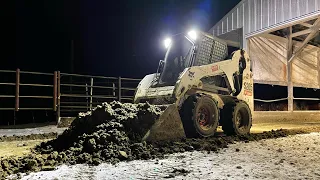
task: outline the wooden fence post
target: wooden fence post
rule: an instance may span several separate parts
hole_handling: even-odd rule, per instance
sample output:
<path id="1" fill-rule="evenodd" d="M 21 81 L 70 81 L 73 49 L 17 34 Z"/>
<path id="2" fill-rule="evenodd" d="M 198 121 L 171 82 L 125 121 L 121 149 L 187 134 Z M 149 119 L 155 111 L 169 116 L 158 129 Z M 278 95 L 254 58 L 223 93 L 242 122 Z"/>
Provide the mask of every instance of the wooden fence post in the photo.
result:
<path id="1" fill-rule="evenodd" d="M 20 86 L 20 69 L 18 69 L 20 68 L 16 69 L 16 82 L 15 97 L 15 107 L 14 122 L 14 126 L 16 123 L 17 113 L 19 110 L 19 102 Z"/>

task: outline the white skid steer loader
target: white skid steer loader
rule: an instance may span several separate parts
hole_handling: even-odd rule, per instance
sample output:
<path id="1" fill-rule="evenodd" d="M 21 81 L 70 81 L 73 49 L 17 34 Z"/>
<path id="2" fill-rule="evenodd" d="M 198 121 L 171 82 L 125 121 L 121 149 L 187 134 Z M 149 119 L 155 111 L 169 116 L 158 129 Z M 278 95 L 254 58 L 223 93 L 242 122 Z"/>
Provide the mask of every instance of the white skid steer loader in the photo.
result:
<path id="1" fill-rule="evenodd" d="M 167 106 L 162 115 L 155 122 L 143 139 L 147 141 L 165 140 L 186 137 L 208 137 L 215 134 L 218 126 L 222 126 L 224 133 L 228 135 L 241 135 L 250 133 L 250 129 L 252 125 L 253 99 L 253 77 L 250 65 L 250 60 L 247 53 L 243 50 L 234 51 L 228 58 L 228 47 L 226 42 L 203 32 L 197 32 L 193 31 L 186 34 L 180 34 L 166 40 L 167 51 L 164 60 L 160 61 L 157 73 L 147 75 L 142 79 L 137 88 L 134 99 L 134 103 L 146 102 L 157 105 Z"/>

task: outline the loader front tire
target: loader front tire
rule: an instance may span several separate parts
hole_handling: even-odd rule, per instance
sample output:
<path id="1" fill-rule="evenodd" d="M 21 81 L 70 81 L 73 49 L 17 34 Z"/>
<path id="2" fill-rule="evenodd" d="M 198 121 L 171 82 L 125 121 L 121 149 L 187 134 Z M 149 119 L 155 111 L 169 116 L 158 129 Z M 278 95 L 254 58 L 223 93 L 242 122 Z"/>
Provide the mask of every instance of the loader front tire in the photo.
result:
<path id="1" fill-rule="evenodd" d="M 197 137 L 201 136 L 206 137 L 213 136 L 216 131 L 218 126 L 219 116 L 219 110 L 217 106 L 217 104 L 213 99 L 208 96 L 202 95 L 194 95 L 196 96 L 191 96 L 185 101 L 183 106 L 182 109 L 182 119 L 185 131 L 187 137 Z"/>
<path id="2" fill-rule="evenodd" d="M 242 135 L 249 134 L 252 124 L 252 117 L 251 112 L 249 107 L 246 103 L 242 102 L 239 102 L 234 105 L 225 105 L 221 113 L 221 118 L 222 128 L 225 134 L 228 135 Z"/>

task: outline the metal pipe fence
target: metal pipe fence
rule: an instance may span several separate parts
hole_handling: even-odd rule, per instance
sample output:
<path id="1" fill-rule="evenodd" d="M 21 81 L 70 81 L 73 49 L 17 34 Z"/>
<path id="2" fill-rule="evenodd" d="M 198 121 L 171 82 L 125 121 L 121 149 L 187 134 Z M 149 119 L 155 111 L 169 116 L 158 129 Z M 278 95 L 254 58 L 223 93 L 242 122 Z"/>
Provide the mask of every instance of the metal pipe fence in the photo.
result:
<path id="1" fill-rule="evenodd" d="M 122 102 L 132 102 L 134 93 L 138 84 L 140 79 L 125 78 L 119 77 L 110 77 L 96 76 L 75 74 L 61 73 L 60 76 L 60 93 L 58 99 L 60 99 L 60 103 L 57 109 L 58 113 L 62 116 L 68 116 L 73 113 L 69 112 L 75 112 L 92 110 L 92 107 L 102 103 L 103 102 L 108 102 L 116 100 Z"/>
<path id="2" fill-rule="evenodd" d="M 287 103 L 288 97 L 284 98 L 283 98 L 268 100 L 258 99 L 254 99 L 254 107 L 255 111 L 287 111 Z M 320 110 L 320 98 L 294 98 L 296 97 L 293 98 L 294 102 L 294 111 L 313 110 Z"/>
<path id="3" fill-rule="evenodd" d="M 27 103 L 21 103 L 21 101 L 33 99 L 52 99 L 54 102 L 55 96 L 55 89 L 57 88 L 55 83 L 54 82 L 56 78 L 55 79 L 54 73 L 42 73 L 36 72 L 20 71 L 20 69 L 15 70 L 17 71 L 7 70 L 0 70 L 0 73 L 2 74 L 6 73 L 10 75 L 7 76 L 14 75 L 15 77 L 15 83 L 11 82 L 0 82 L 1 88 L 1 89 L 5 91 L 1 92 L 0 98 L 2 102 L 9 102 L 4 99 L 14 99 L 14 107 L 6 107 L 5 103 L 0 103 L 1 105 L 0 110 L 4 111 L 13 110 L 14 110 L 14 114 L 13 123 L 15 126 L 17 117 L 16 116 L 17 112 L 25 110 L 45 110 L 54 111 L 55 109 L 55 104 L 47 107 L 41 106 L 36 107 L 32 106 Z M 49 82 L 52 84 L 36 83 L 30 83 L 20 79 L 26 75 L 30 76 L 38 75 L 45 76 L 52 78 L 52 82 Z M 34 95 L 39 93 L 29 93 L 24 94 L 22 94 L 21 89 L 25 87 L 50 88 L 52 92 L 51 95 Z M 6 86 L 13 86 L 14 88 L 14 92 L 10 91 L 5 93 L 10 93 L 10 95 L 6 94 L 1 94 L 4 92 L 11 88 L 9 88 Z M 33 77 L 29 79 L 35 80 L 38 79 Z M 6 76 L 2 75 L 1 74 L 1 78 Z"/>
<path id="4" fill-rule="evenodd" d="M 17 69 L 16 71 L 8 70 L 0 70 L 0 111 L 14 111 L 14 117 L 13 124 L 15 125 L 18 112 L 21 111 L 46 111 L 53 112 L 55 121 L 59 121 L 61 117 L 72 117 L 76 116 L 78 112 L 92 110 L 93 107 L 102 103 L 116 100 L 122 102 L 132 102 L 135 91 L 140 79 L 119 77 L 110 77 L 63 73 L 56 71 L 52 73 L 47 73 L 23 71 Z M 287 98 L 282 98 L 273 100 L 253 99 L 257 104 L 260 103 L 271 104 L 287 100 Z M 294 98 L 294 100 L 298 102 L 302 101 L 315 102 L 320 101 L 320 98 Z M 11 80 L 4 81 L 7 77 L 11 77 Z M 40 101 L 40 103 L 33 103 L 33 101 Z"/>
<path id="5" fill-rule="evenodd" d="M 279 99 L 269 100 L 255 99 L 254 100 L 254 101 L 261 102 L 269 103 L 273 102 L 277 102 L 286 100 L 289 98 L 281 98 Z M 316 101 L 320 101 L 320 98 L 293 98 L 293 100 L 301 100 Z"/>
<path id="6" fill-rule="evenodd" d="M 2 82 L 2 78 L 0 78 L 0 85 L 1 89 L 6 89 L 6 91 L 0 92 L 0 111 L 14 111 L 14 117 L 13 124 L 16 125 L 16 114 L 20 111 L 49 111 L 54 112 L 56 121 L 60 120 L 61 116 L 75 116 L 77 112 L 92 110 L 93 107 L 104 102 L 109 102 L 115 100 L 122 102 L 132 102 L 135 89 L 141 79 L 124 78 L 120 77 L 110 77 L 98 76 L 75 74 L 61 73 L 58 71 L 51 73 L 47 73 L 23 71 L 17 69 L 16 71 L 8 70 L 0 70 L 1 77 L 12 76 L 13 78 L 8 82 Z M 36 80 L 42 80 L 44 76 L 50 77 L 51 81 L 45 80 L 45 82 L 37 83 L 33 82 Z M 39 100 L 42 103 L 28 103 L 32 100 L 35 101 Z M 15 87 L 13 90 L 7 90 L 7 86 Z M 9 106 L 7 102 L 14 102 L 14 106 Z M 46 95 L 38 95 L 45 91 Z M 33 88 L 32 90 L 23 88 Z M 25 99 L 27 103 L 22 103 Z M 26 78 L 26 76 L 31 76 L 33 77 Z M 48 100 L 51 102 L 42 102 Z M 2 75 L 6 73 L 10 75 Z M 45 90 L 40 88 L 48 88 Z"/>

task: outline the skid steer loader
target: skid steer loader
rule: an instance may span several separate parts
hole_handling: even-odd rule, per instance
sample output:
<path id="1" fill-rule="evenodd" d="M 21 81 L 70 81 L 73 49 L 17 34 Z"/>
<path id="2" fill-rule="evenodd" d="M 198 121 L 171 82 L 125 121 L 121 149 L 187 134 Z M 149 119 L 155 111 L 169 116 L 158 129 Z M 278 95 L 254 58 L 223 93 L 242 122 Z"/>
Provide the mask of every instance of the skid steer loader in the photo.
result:
<path id="1" fill-rule="evenodd" d="M 137 88 L 134 99 L 134 103 L 146 102 L 157 105 L 166 106 L 166 108 L 145 136 L 144 140 L 148 141 L 165 140 L 186 137 L 207 137 L 215 134 L 218 126 L 222 126 L 224 133 L 228 135 L 241 135 L 250 133 L 250 129 L 252 125 L 253 95 L 253 81 L 248 54 L 242 49 L 235 51 L 228 56 L 228 46 L 226 42 L 203 32 L 198 32 L 192 31 L 186 34 L 179 34 L 164 41 L 167 49 L 164 60 L 160 60 L 157 72 L 146 76 L 142 79 Z"/>

